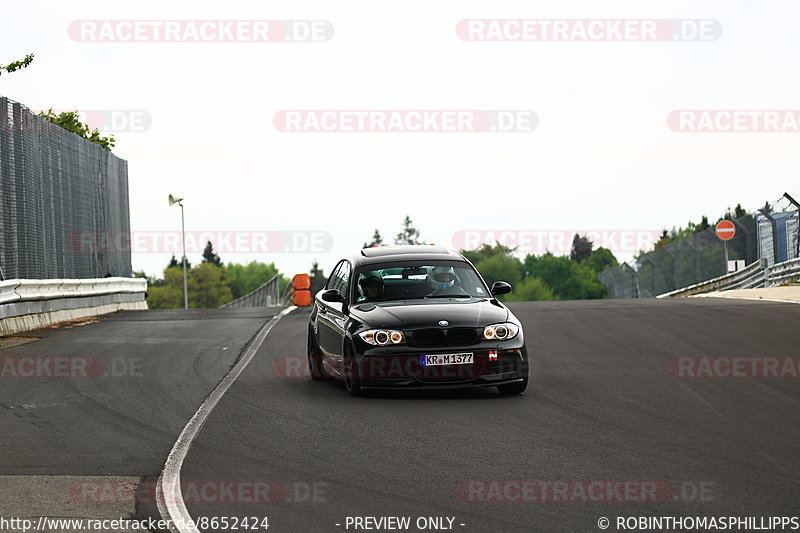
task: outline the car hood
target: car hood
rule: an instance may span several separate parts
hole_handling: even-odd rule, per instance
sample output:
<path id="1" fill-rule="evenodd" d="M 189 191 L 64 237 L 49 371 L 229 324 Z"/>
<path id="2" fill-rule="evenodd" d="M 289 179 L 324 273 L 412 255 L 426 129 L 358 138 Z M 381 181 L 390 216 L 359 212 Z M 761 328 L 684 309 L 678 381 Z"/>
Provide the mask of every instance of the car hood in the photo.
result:
<path id="1" fill-rule="evenodd" d="M 508 317 L 508 311 L 504 306 L 491 300 L 483 299 L 473 299 L 469 300 L 419 300 L 400 302 L 382 302 L 374 304 L 360 304 L 349 309 L 352 315 L 370 327 L 393 329 L 412 329 L 432 327 L 439 327 L 439 321 L 444 320 L 448 321 L 448 327 L 478 327 L 506 321 Z"/>

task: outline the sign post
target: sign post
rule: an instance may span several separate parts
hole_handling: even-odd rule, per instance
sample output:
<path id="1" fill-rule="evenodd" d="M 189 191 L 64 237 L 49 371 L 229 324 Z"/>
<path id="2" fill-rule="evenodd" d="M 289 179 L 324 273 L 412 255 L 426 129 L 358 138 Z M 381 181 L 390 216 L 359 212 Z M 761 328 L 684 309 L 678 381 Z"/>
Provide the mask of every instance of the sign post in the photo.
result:
<path id="1" fill-rule="evenodd" d="M 716 225 L 715 230 L 716 236 L 723 241 L 724 249 L 724 257 L 725 273 L 729 272 L 728 246 L 727 244 L 735 235 L 736 228 L 733 222 L 728 220 L 722 220 Z"/>

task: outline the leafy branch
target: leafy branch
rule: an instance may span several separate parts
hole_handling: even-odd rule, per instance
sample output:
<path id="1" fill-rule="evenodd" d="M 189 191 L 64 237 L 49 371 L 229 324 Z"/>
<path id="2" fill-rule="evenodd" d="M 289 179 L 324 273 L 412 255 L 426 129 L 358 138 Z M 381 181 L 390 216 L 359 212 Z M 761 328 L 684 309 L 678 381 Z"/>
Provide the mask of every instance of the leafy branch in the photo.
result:
<path id="1" fill-rule="evenodd" d="M 0 76 L 4 70 L 8 73 L 11 73 L 21 69 L 29 66 L 33 62 L 34 58 L 34 54 L 28 54 L 23 59 L 16 61 L 4 66 L 0 65 Z"/>
<path id="2" fill-rule="evenodd" d="M 80 136 L 92 142 L 101 146 L 107 150 L 111 151 L 116 142 L 114 136 L 103 137 L 97 129 L 90 130 L 89 126 L 81 122 L 77 111 L 55 113 L 52 108 L 45 112 L 40 112 L 39 115 L 52 123 Z"/>

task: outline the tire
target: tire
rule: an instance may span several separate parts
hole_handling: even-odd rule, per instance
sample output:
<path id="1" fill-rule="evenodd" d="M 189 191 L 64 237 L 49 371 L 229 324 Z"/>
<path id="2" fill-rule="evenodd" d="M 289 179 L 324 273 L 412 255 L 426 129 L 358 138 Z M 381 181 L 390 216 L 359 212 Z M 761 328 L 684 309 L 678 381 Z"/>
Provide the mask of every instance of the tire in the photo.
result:
<path id="1" fill-rule="evenodd" d="M 359 375 L 359 371 L 355 356 L 352 349 L 349 344 L 345 344 L 344 349 L 343 359 L 345 388 L 351 396 L 360 396 L 364 394 L 363 386 Z"/>
<path id="2" fill-rule="evenodd" d="M 320 380 L 329 379 L 331 377 L 325 369 L 322 360 L 322 355 L 314 337 L 313 332 L 309 327 L 308 336 L 307 351 L 309 372 L 312 380 Z"/>

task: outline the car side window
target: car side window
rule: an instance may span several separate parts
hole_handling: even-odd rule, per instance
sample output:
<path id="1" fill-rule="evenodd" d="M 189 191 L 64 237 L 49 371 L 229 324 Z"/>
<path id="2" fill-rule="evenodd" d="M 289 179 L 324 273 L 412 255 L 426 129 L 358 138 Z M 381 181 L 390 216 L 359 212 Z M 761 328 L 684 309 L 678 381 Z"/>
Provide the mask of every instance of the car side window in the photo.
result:
<path id="1" fill-rule="evenodd" d="M 342 266 L 343 262 L 339 262 L 334 269 L 330 275 L 326 284 L 326 289 L 338 289 L 338 273 Z"/>
<path id="2" fill-rule="evenodd" d="M 350 275 L 351 269 L 350 264 L 346 261 L 344 261 L 341 266 L 339 270 L 338 276 L 340 279 L 340 293 L 344 296 L 347 301 L 348 298 L 348 294 Z"/>

